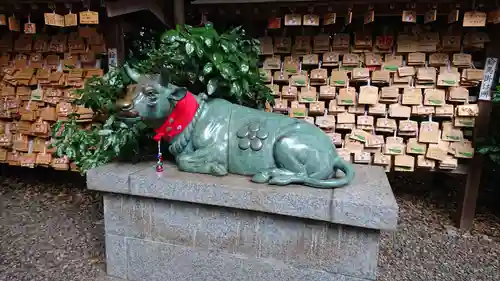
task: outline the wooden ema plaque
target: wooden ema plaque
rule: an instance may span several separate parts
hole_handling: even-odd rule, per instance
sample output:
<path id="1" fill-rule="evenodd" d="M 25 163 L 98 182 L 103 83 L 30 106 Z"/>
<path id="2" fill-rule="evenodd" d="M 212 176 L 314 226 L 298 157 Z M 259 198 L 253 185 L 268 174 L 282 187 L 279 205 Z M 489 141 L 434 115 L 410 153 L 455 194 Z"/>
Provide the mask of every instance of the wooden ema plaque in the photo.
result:
<path id="1" fill-rule="evenodd" d="M 92 25 L 99 24 L 99 13 L 97 12 L 92 11 L 88 10 L 90 11 L 84 11 L 79 13 L 80 23 L 81 24 L 90 24 Z"/>

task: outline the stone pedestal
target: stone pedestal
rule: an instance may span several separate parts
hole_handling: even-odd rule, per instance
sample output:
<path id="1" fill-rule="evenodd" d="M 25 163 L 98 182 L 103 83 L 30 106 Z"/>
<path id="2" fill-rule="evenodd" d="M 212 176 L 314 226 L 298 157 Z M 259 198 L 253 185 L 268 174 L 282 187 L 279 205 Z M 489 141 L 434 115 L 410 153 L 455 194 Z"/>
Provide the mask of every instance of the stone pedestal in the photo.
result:
<path id="1" fill-rule="evenodd" d="M 105 234 L 107 270 L 108 275 L 132 281 L 286 281 L 342 280 L 347 281 L 376 280 L 380 230 L 394 230 L 397 224 L 398 207 L 383 169 L 378 167 L 356 166 L 356 177 L 351 185 L 333 190 L 323 190 L 294 185 L 283 187 L 254 184 L 244 177 L 236 176 L 217 177 L 179 172 L 174 166 L 165 165 L 165 171 L 159 176 L 155 171 L 152 163 L 138 165 L 120 164 L 110 164 L 89 171 L 87 178 L 88 188 L 107 192 L 104 197 Z"/>

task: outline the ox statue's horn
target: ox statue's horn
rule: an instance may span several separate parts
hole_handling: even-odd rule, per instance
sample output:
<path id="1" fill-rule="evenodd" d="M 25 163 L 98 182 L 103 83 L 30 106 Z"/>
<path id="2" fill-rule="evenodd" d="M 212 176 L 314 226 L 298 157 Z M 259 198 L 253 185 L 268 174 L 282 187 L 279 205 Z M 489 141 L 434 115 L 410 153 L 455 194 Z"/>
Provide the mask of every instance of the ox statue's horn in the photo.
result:
<path id="1" fill-rule="evenodd" d="M 141 76 L 138 72 L 133 69 L 127 64 L 125 64 L 124 67 L 126 73 L 133 81 L 138 82 L 139 82 Z"/>

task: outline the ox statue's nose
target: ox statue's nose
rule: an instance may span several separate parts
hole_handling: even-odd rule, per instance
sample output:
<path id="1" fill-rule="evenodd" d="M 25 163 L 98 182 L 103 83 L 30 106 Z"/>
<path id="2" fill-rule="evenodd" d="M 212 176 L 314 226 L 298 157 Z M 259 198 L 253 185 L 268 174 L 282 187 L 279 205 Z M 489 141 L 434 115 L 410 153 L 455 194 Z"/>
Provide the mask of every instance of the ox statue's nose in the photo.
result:
<path id="1" fill-rule="evenodd" d="M 121 99 L 116 102 L 116 106 L 119 110 L 123 111 L 127 111 L 131 109 L 132 109 L 132 101 L 130 100 L 125 99 Z"/>

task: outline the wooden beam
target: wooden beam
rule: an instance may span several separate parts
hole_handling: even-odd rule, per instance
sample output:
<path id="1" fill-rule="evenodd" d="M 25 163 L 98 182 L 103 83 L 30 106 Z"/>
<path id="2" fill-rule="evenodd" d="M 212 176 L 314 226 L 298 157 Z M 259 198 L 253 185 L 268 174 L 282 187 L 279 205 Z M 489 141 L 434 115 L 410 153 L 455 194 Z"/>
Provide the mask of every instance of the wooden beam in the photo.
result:
<path id="1" fill-rule="evenodd" d="M 306 0 L 257 0 L 196 0 L 191 3 L 196 5 L 199 4 L 205 5 L 208 4 L 223 4 L 242 3 L 256 3 L 285 2 L 314 2 L 316 1 Z"/>
<path id="2" fill-rule="evenodd" d="M 224 4 L 238 4 L 242 3 L 251 4 L 261 4 L 284 3 L 294 3 L 307 2 L 313 4 L 328 4 L 332 5 L 341 4 L 366 4 L 366 5 L 375 3 L 380 4 L 386 3 L 387 4 L 408 4 L 412 3 L 425 4 L 455 4 L 461 2 L 465 2 L 468 0 L 401 0 L 363 0 L 339 0 L 335 1 L 323 0 L 196 0 L 190 3 L 197 5 Z"/>
<path id="3" fill-rule="evenodd" d="M 149 11 L 153 14 L 164 24 L 166 23 L 166 19 L 163 10 L 163 6 L 156 0 L 143 0 L 139 1 L 133 0 L 118 0 L 120 1 L 106 2 L 106 9 L 108 17 L 112 17 L 129 14 L 136 12 L 145 10 Z"/>
<path id="4" fill-rule="evenodd" d="M 345 17 L 348 9 L 352 9 L 354 17 L 363 17 L 370 4 L 375 12 L 376 23 L 378 18 L 386 16 L 401 16 L 402 11 L 408 9 L 413 1 L 363 0 L 316 1 L 296 0 L 289 1 L 279 0 L 270 1 L 258 0 L 196 0 L 187 6 L 187 14 L 207 13 L 209 18 L 213 16 L 220 17 L 236 21 L 248 21 L 267 20 L 271 17 L 287 14 L 294 10 L 298 13 L 304 13 L 311 9 L 314 14 L 318 14 L 320 17 L 330 12 L 337 12 L 337 18 Z M 445 18 L 451 10 L 455 8 L 455 5 L 460 5 L 460 10 L 464 11 L 472 9 L 471 1 L 463 0 L 452 1 L 450 0 L 438 1 L 425 0 L 418 3 L 414 9 L 418 15 L 422 15 L 426 13 L 433 4 L 435 4 L 440 18 Z M 497 9 L 493 2 L 485 2 L 482 11 L 489 11 Z"/>

